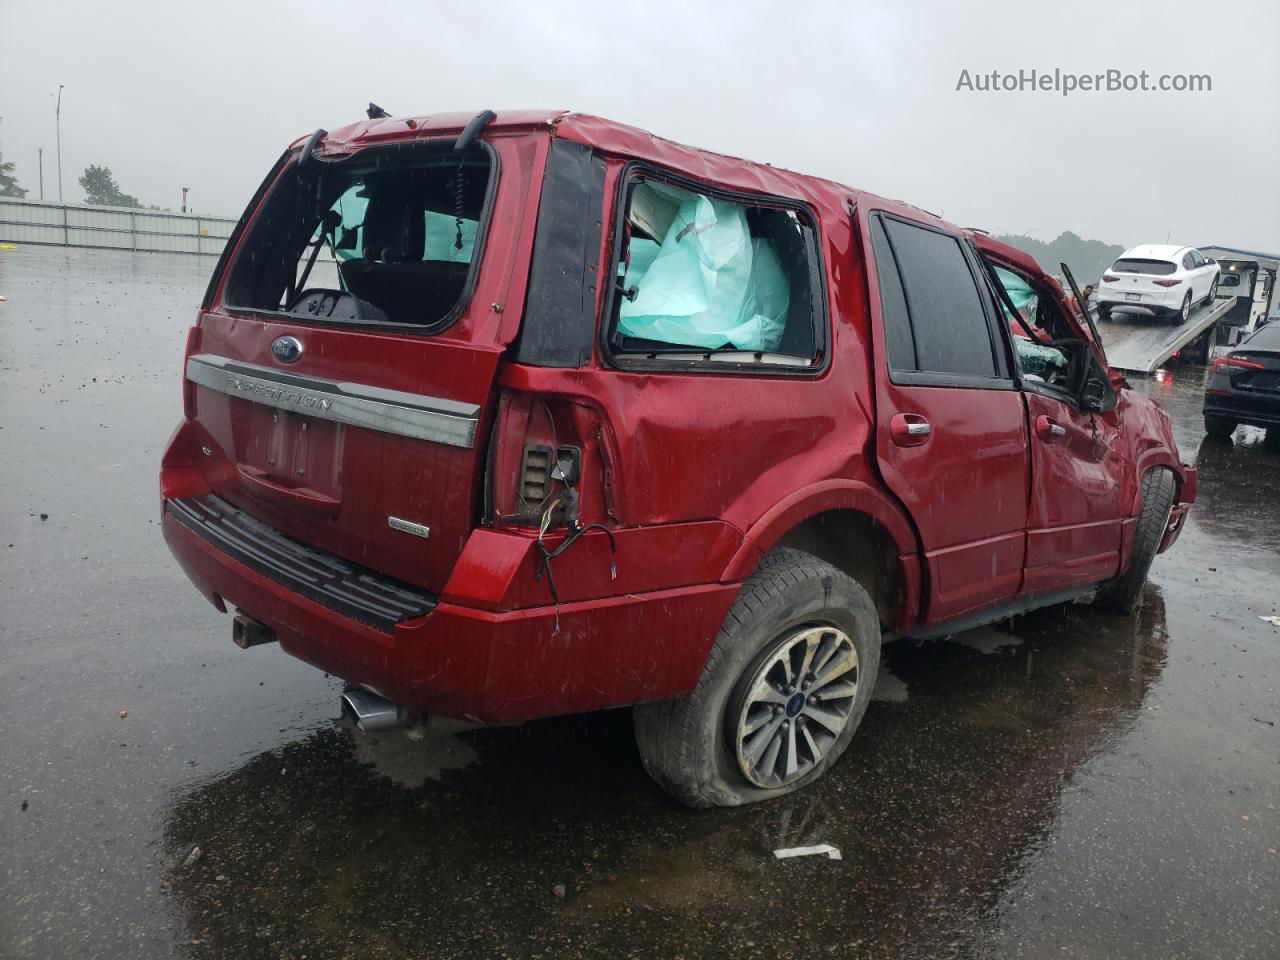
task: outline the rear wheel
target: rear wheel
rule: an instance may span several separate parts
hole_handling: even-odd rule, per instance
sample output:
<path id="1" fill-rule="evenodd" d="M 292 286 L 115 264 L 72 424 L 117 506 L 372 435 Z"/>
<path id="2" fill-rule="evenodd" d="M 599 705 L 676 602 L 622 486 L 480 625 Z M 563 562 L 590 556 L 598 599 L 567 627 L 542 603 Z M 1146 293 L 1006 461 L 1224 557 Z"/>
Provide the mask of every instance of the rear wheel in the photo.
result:
<path id="1" fill-rule="evenodd" d="M 1136 608 L 1141 597 L 1142 589 L 1162 538 L 1174 503 L 1176 485 L 1173 473 L 1168 468 L 1158 467 L 1148 471 L 1142 477 L 1143 507 L 1136 529 L 1133 551 L 1128 568 L 1118 577 L 1100 588 L 1094 603 L 1103 608 L 1127 614 Z"/>
<path id="2" fill-rule="evenodd" d="M 846 748 L 866 711 L 876 679 L 880 650 L 879 619 L 872 600 L 860 584 L 831 565 L 799 550 L 772 550 L 744 586 L 717 637 L 695 690 L 683 698 L 635 707 L 636 738 L 646 772 L 672 796 L 691 807 L 734 806 L 788 794 L 820 777 Z"/>
<path id="3" fill-rule="evenodd" d="M 1173 315 L 1173 319 L 1175 323 L 1184 323 L 1188 320 L 1191 311 L 1192 301 L 1191 293 L 1189 289 L 1184 298 L 1181 306 L 1178 312 Z"/>
<path id="4" fill-rule="evenodd" d="M 1229 438 L 1234 432 L 1238 426 L 1237 422 L 1221 415 L 1205 414 L 1204 419 L 1205 430 L 1208 435 L 1219 438 Z"/>
<path id="5" fill-rule="evenodd" d="M 1106 321 L 1110 321 L 1112 317 L 1111 308 L 1108 306 L 1098 305 L 1098 315 L 1100 320 Z"/>
<path id="6" fill-rule="evenodd" d="M 1204 303 L 1208 306 L 1212 306 L 1215 300 L 1218 287 L 1218 280 L 1215 278 L 1212 283 L 1207 297 Z"/>

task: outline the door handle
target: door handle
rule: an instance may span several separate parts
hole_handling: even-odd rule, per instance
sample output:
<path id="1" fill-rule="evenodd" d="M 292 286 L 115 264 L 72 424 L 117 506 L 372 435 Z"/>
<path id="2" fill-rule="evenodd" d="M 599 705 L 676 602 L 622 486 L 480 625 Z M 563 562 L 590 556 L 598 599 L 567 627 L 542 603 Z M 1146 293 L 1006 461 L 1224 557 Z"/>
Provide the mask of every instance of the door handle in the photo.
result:
<path id="1" fill-rule="evenodd" d="M 890 432 L 894 443 L 905 447 L 922 445 L 928 441 L 932 432 L 932 426 L 923 416 L 916 414 L 906 414 L 900 413 L 894 415 L 890 421 Z"/>
<path id="2" fill-rule="evenodd" d="M 1058 439 L 1066 436 L 1066 428 L 1047 416 L 1039 415 L 1036 421 L 1036 433 L 1043 441 L 1051 443 Z"/>

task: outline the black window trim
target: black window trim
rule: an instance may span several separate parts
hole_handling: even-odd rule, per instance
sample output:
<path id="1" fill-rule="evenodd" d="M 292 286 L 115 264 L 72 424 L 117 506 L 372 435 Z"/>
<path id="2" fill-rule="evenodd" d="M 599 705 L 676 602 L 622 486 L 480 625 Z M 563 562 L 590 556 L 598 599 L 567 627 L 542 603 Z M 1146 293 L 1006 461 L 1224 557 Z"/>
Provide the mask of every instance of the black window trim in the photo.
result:
<path id="1" fill-rule="evenodd" d="M 622 371 L 675 372 L 740 376 L 746 374 L 768 377 L 815 378 L 825 373 L 831 365 L 831 345 L 833 341 L 825 267 L 821 247 L 821 222 L 812 207 L 804 201 L 771 195 L 736 191 L 706 184 L 696 179 L 652 163 L 632 160 L 623 165 L 619 172 L 614 192 L 614 223 L 602 281 L 606 285 L 598 326 L 598 342 L 602 357 L 608 366 Z M 619 293 L 616 278 L 631 188 L 646 175 L 652 179 L 721 200 L 742 205 L 793 211 L 807 218 L 808 224 L 803 234 L 809 259 L 810 299 L 815 315 L 814 346 L 821 362 L 804 365 L 763 361 L 747 363 L 699 358 L 689 359 L 653 358 L 615 351 L 610 342 L 614 310 Z M 689 352 L 699 352 L 692 346 Z"/>
<path id="2" fill-rule="evenodd" d="M 361 322 L 354 320 L 339 320 L 308 317 L 283 311 L 241 306 L 227 303 L 225 284 L 219 302 L 206 309 L 219 309 L 235 317 L 259 317 L 295 325 L 435 336 L 453 327 L 469 307 L 474 294 L 483 257 L 501 170 L 499 153 L 487 141 L 477 140 L 474 144 L 486 153 L 490 164 L 490 174 L 481 208 L 466 281 L 457 302 L 445 317 L 433 324 Z M 448 146 L 448 139 L 429 139 L 375 144 L 357 151 L 328 158 L 313 154 L 310 162 L 341 162 L 371 151 L 426 145 Z M 266 190 L 297 167 L 298 154 L 275 177 L 269 176 L 242 217 L 243 225 L 247 230 L 249 217 L 257 213 L 272 191 Z M 224 251 L 228 278 L 235 265 L 234 255 L 239 254 L 229 239 Z M 242 225 L 238 223 L 231 239 L 239 240 Z M 209 299 L 214 288 L 211 284 Z"/>
<path id="3" fill-rule="evenodd" d="M 1009 354 L 1015 382 L 1018 389 L 1065 403 L 1080 412 L 1085 412 L 1083 404 L 1083 389 L 1089 373 L 1081 373 L 1081 380 L 1074 392 L 1045 382 L 1026 379 L 1022 374 L 1021 366 L 1017 361 L 1012 332 L 1008 330 L 1007 324 L 1002 324 L 1005 347 Z M 988 295 L 994 298 L 998 296 L 990 285 L 999 282 L 994 272 L 995 264 L 971 242 L 973 254 L 984 267 L 984 271 L 989 286 Z M 1012 264 L 1002 264 L 1005 268 L 1024 277 L 1036 291 L 1037 297 L 1051 305 L 1053 309 L 1060 310 L 1059 303 L 1051 296 L 1046 297 L 1047 289 L 1025 277 Z M 1077 339 L 1084 351 L 1087 367 L 1095 366 L 1098 360 L 1085 340 Z M 1108 386 L 1114 395 L 1114 387 L 1107 379 Z M 1105 409 L 1110 410 L 1113 404 Z"/>
<path id="4" fill-rule="evenodd" d="M 980 273 L 969 249 L 969 243 L 966 238 L 955 232 L 900 215 L 894 212 L 876 208 L 868 211 L 868 217 L 893 220 L 909 226 L 931 231 L 952 239 L 958 244 L 975 286 L 975 292 L 981 305 L 988 331 L 990 347 L 997 375 L 993 377 L 935 371 L 911 371 L 895 370 L 889 365 L 887 351 L 882 360 L 890 382 L 903 386 L 957 387 L 1002 390 L 1018 390 L 1018 385 L 1008 358 L 1004 353 L 1009 349 L 999 331 L 988 296 L 984 295 L 984 282 L 979 279 Z M 885 228 L 885 235 L 894 259 L 894 268 L 901 278 L 898 255 L 889 230 Z M 910 299 L 904 282 L 903 288 L 914 341 L 914 322 L 911 318 Z M 879 277 L 877 273 L 877 292 L 879 295 Z M 871 257 L 875 260 L 874 250 L 869 250 Z"/>

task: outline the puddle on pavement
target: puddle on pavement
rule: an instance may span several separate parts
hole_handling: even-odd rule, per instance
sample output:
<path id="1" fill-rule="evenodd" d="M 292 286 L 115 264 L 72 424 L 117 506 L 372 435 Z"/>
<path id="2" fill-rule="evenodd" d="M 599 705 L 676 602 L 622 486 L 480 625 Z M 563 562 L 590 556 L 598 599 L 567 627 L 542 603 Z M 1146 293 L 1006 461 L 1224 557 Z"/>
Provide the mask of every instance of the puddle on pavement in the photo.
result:
<path id="1" fill-rule="evenodd" d="M 883 657 L 879 665 L 876 687 L 872 696 L 872 701 L 891 703 L 903 703 L 908 699 L 909 690 L 906 684 L 892 672 Z"/>
<path id="2" fill-rule="evenodd" d="M 1058 607 L 1015 620 L 1016 633 L 972 641 L 887 644 L 877 695 L 861 731 L 836 769 L 799 794 L 754 807 L 693 813 L 675 806 L 646 779 L 639 765 L 626 710 L 541 722 L 514 729 L 465 731 L 415 742 L 403 736 L 368 738 L 336 724 L 269 753 L 180 797 L 165 817 L 166 855 L 177 865 L 194 845 L 205 853 L 196 865 L 171 869 L 167 890 L 193 933 L 192 955 L 215 957 L 239 943 L 239 956 L 275 956 L 292 944 L 325 942 L 335 931 L 396 932 L 374 956 L 399 956 L 410 942 L 436 956 L 492 956 L 513 944 L 537 943 L 549 953 L 591 941 L 595 953 L 626 955 L 638 942 L 667 955 L 732 955 L 776 943 L 783 928 L 793 956 L 816 944 L 863 942 L 877 947 L 970 942 L 983 931 L 973 918 L 994 906 L 1018 875 L 1018 866 L 1053 827 L 1060 792 L 1078 768 L 1131 724 L 1166 662 L 1164 608 L 1158 589 L 1152 588 L 1137 621 L 1111 618 L 1080 607 Z M 833 843 L 845 858 L 776 861 L 772 849 Z"/>
<path id="3" fill-rule="evenodd" d="M 429 780 L 438 782 L 446 771 L 466 768 L 477 760 L 476 750 L 459 735 L 476 728 L 472 725 L 441 718 L 434 718 L 426 724 L 406 729 L 395 729 L 372 734 L 363 733 L 355 729 L 354 722 L 345 716 L 335 726 L 349 732 L 352 738 L 356 762 L 369 766 L 399 786 L 411 788 L 419 787 Z"/>
<path id="4" fill-rule="evenodd" d="M 0 784 L 0 955 L 23 957 L 341 958 L 602 956 L 767 957 L 1115 956 L 1261 956 L 1277 940 L 1276 729 L 1274 691 L 1280 647 L 1259 615 L 1278 613 L 1280 447 L 1249 428 L 1227 443 L 1201 440 L 1202 368 L 1181 368 L 1158 381 L 1134 381 L 1170 409 L 1183 457 L 1199 457 L 1200 496 L 1179 546 L 1157 560 L 1141 614 L 1118 619 L 1078 605 L 1054 608 L 948 641 L 887 644 L 865 724 L 835 769 L 803 792 L 750 808 L 693 812 L 675 806 L 642 772 L 626 710 L 546 721 L 515 729 L 455 731 L 417 744 L 400 734 L 362 740 L 336 722 L 338 683 L 272 649 L 233 650 L 226 625 L 183 580 L 156 533 L 155 462 L 180 407 L 181 345 L 210 268 L 192 259 L 46 249 L 0 261 L 9 310 L 1 330 L 0 429 L 24 456 L 0 458 L 0 478 L 17 506 L 1 524 L 0 577 L 7 626 L 1 664 L 14 723 L 0 743 L 7 776 Z M 845 859 L 774 860 L 772 849 L 824 843 L 839 847 Z M 51 610 L 78 610 L 50 626 Z"/>
<path id="5" fill-rule="evenodd" d="M 967 647 L 985 655 L 990 655 L 1016 646 L 1022 643 L 1020 638 L 997 626 L 982 626 L 954 636 L 951 641 Z"/>

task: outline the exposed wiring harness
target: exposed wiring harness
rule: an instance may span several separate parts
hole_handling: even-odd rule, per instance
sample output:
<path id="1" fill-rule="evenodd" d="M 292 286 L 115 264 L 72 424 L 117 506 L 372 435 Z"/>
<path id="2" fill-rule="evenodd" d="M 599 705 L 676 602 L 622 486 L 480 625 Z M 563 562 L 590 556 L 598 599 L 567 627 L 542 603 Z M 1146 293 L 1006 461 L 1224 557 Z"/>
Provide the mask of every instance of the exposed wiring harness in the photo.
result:
<path id="1" fill-rule="evenodd" d="M 560 604 L 559 593 L 551 563 L 563 554 L 584 535 L 594 529 L 602 531 L 608 538 L 611 558 L 610 579 L 617 579 L 616 542 L 613 532 L 601 523 L 592 523 L 581 526 L 574 526 L 568 536 L 553 550 L 548 548 L 544 539 L 551 523 L 551 517 L 563 498 L 563 494 L 548 503 L 542 515 L 536 544 L 540 553 L 535 578 L 540 583 L 545 577 L 555 608 L 555 623 L 553 636 L 560 635 Z M 570 489 L 567 493 L 577 495 Z"/>

